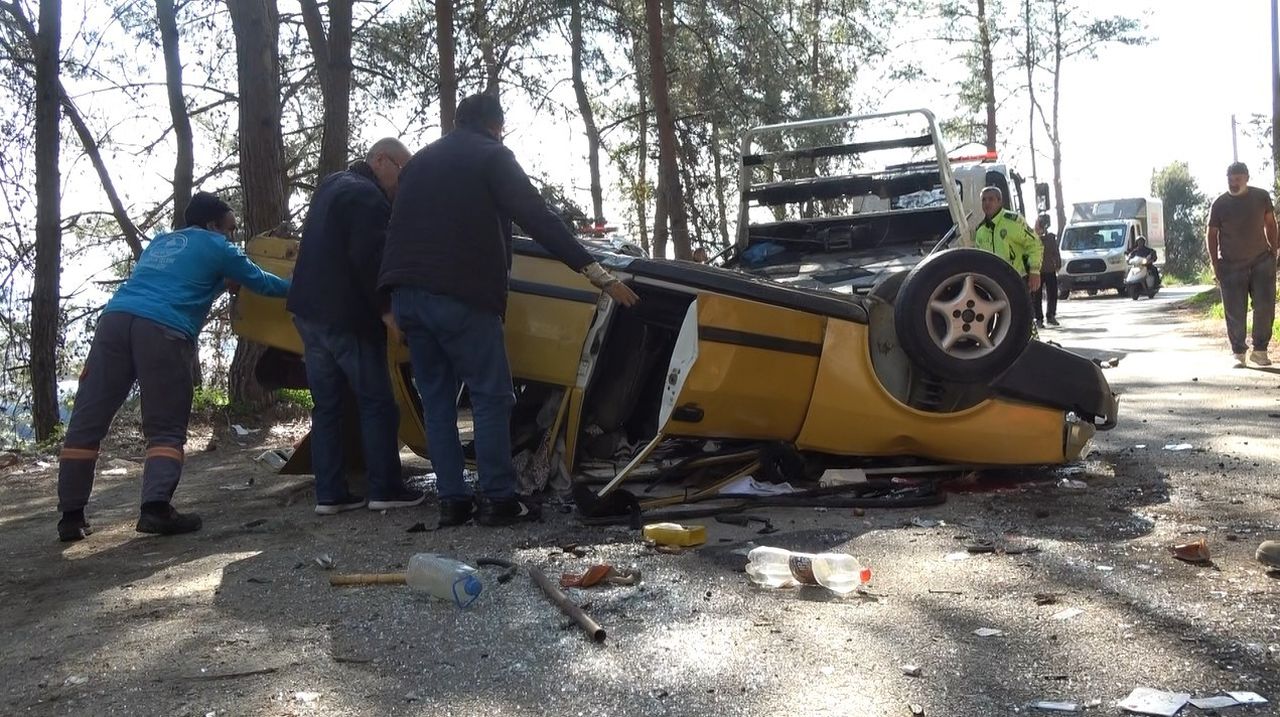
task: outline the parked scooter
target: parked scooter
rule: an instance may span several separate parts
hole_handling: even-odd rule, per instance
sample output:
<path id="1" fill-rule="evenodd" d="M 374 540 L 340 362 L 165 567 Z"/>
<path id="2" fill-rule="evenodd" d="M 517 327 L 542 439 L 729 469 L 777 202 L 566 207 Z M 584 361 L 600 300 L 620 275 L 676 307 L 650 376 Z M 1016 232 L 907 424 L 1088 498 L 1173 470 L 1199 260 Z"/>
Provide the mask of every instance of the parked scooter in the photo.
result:
<path id="1" fill-rule="evenodd" d="M 1127 261 L 1129 268 L 1125 278 L 1125 287 L 1131 299 L 1136 300 L 1144 294 L 1149 298 L 1154 298 L 1160 287 L 1160 281 L 1150 265 L 1150 261 L 1148 257 L 1133 255 Z"/>

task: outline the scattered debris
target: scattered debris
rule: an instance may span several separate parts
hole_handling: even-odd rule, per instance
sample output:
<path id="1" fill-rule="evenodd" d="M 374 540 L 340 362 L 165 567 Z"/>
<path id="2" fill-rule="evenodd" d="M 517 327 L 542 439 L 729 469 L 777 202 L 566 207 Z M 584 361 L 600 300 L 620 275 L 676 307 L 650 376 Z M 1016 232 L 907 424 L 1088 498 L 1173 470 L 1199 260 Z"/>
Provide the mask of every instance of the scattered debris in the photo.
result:
<path id="1" fill-rule="evenodd" d="M 314 562 L 323 570 L 331 570 L 337 565 L 335 560 L 330 554 L 323 554 L 314 558 Z"/>
<path id="2" fill-rule="evenodd" d="M 322 693 L 310 691 L 300 691 L 294 693 L 293 698 L 296 701 L 305 704 L 313 704 L 319 700 Z"/>
<path id="3" fill-rule="evenodd" d="M 239 424 L 234 424 L 232 428 L 238 438 L 245 438 L 261 431 L 261 429 L 247 429 Z"/>
<path id="4" fill-rule="evenodd" d="M 628 586 L 637 584 L 640 580 L 640 571 L 632 569 L 620 569 L 608 564 L 598 564 L 591 567 L 581 574 L 563 573 L 560 579 L 560 587 L 565 588 L 587 588 L 602 584 Z"/>
<path id="5" fill-rule="evenodd" d="M 945 521 L 918 517 L 914 517 L 910 522 L 911 525 L 918 527 L 927 529 L 944 526 L 946 525 Z"/>
<path id="6" fill-rule="evenodd" d="M 407 533 L 419 533 L 428 532 L 429 530 L 425 523 L 419 522 L 415 523 L 406 530 Z"/>
<path id="7" fill-rule="evenodd" d="M 1100 565 L 1095 566 L 1096 570 L 1104 572 L 1109 572 L 1114 571 L 1115 567 L 1108 565 Z"/>
<path id="8" fill-rule="evenodd" d="M 973 634 L 979 637 L 985 638 L 987 637 L 1000 636 L 1004 634 L 1002 630 L 991 628 L 979 628 L 973 631 Z"/>
<path id="9" fill-rule="evenodd" d="M 338 574 L 330 575 L 329 580 L 330 585 L 335 587 L 346 586 L 391 585 L 403 585 L 408 583 L 406 573 L 370 573 L 368 574 Z"/>
<path id="10" fill-rule="evenodd" d="M 1117 704 L 1120 709 L 1137 714 L 1150 715 L 1157 717 L 1174 717 L 1191 698 L 1190 693 L 1174 693 L 1142 687 L 1134 689 L 1129 696 Z"/>
<path id="11" fill-rule="evenodd" d="M 123 476 L 127 474 L 127 469 L 120 467 L 99 471 L 99 476 Z"/>
<path id="12" fill-rule="evenodd" d="M 268 450 L 257 456 L 254 460 L 259 463 L 263 463 L 269 466 L 274 470 L 278 471 L 289 461 L 292 456 L 294 448 L 289 447 Z"/>
<path id="13" fill-rule="evenodd" d="M 1204 698 L 1193 699 L 1189 702 L 1197 708 L 1203 710 L 1219 709 L 1227 707 L 1231 707 L 1240 704 L 1234 697 L 1225 696 L 1219 696 Z"/>
<path id="14" fill-rule="evenodd" d="M 1175 545 L 1169 548 L 1173 557 L 1190 563 L 1203 565 L 1211 563 L 1210 552 L 1206 539 L 1202 538 L 1193 542 Z"/>
<path id="15" fill-rule="evenodd" d="M 1195 447 L 1189 443 L 1180 443 L 1178 444 L 1168 444 L 1163 447 L 1164 450 L 1173 451 L 1182 451 L 1191 450 Z"/>
<path id="16" fill-rule="evenodd" d="M 901 671 L 905 676 L 914 677 L 919 677 L 922 673 L 921 667 L 913 664 L 905 664 L 900 666 Z"/>
<path id="17" fill-rule="evenodd" d="M 572 602 L 564 592 L 557 587 L 536 567 L 529 566 L 528 571 L 533 580 L 543 591 L 546 596 L 566 615 L 572 618 L 591 638 L 596 643 L 603 643 L 607 637 L 607 633 L 601 626 L 588 616 L 582 608 Z"/>
<path id="18" fill-rule="evenodd" d="M 1230 691 L 1226 694 L 1237 700 L 1241 705 L 1260 704 L 1267 704 L 1268 700 L 1256 693 L 1247 691 Z"/>
<path id="19" fill-rule="evenodd" d="M 0 471 L 18 464 L 20 462 L 20 458 L 17 454 L 10 452 L 3 453 L 0 453 Z"/>
<path id="20" fill-rule="evenodd" d="M 687 526 L 676 523 L 656 523 L 643 526 L 643 534 L 646 539 L 652 541 L 659 546 L 674 547 L 687 547 L 700 545 L 706 542 L 706 527 L 699 525 L 691 525 Z"/>
<path id="21" fill-rule="evenodd" d="M 1062 621 L 1068 620 L 1081 614 L 1085 611 L 1079 608 L 1071 607 L 1073 608 L 1067 608 L 1058 612 L 1051 616 L 1051 619 Z"/>
<path id="22" fill-rule="evenodd" d="M 1039 547 L 1035 544 L 1018 541 L 1007 541 L 996 539 L 983 539 L 966 542 L 965 547 L 967 552 L 976 554 L 991 553 L 1014 555 L 1026 554 L 1039 552 Z"/>
<path id="23" fill-rule="evenodd" d="M 1049 711 L 1066 712 L 1080 712 L 1080 706 L 1078 703 L 1069 701 L 1057 701 L 1041 700 L 1030 704 L 1031 708 Z"/>
<path id="24" fill-rule="evenodd" d="M 950 562 L 955 562 L 967 560 L 971 557 L 971 553 L 964 551 L 957 552 L 953 552 L 946 555 L 944 559 Z"/>
<path id="25" fill-rule="evenodd" d="M 925 717 L 925 712 L 924 707 L 918 704 L 912 703 L 908 705 L 909 714 L 913 717 Z"/>
<path id="26" fill-rule="evenodd" d="M 81 675 L 71 675 L 64 680 L 63 687 L 71 687 L 83 685 L 88 683 L 89 679 L 87 676 Z"/>
<path id="27" fill-rule="evenodd" d="M 272 674 L 278 671 L 278 667 L 264 667 L 266 668 L 251 669 L 247 670 L 196 675 L 193 679 L 208 680 L 236 679 L 235 678 Z"/>
<path id="28" fill-rule="evenodd" d="M 1036 605 L 1041 606 L 1057 604 L 1059 601 L 1058 595 L 1051 593 L 1035 593 L 1034 598 Z"/>
<path id="29" fill-rule="evenodd" d="M 830 469 L 825 471 L 819 479 L 819 487 L 830 487 L 852 485 L 864 483 L 868 481 L 867 476 L 864 470 L 859 468 L 848 468 L 844 469 Z"/>
<path id="30" fill-rule="evenodd" d="M 796 488 L 788 482 L 780 483 L 772 483 L 757 481 L 753 476 L 743 476 L 743 477 L 724 486 L 718 491 L 722 495 L 772 496 L 784 495 L 798 492 Z"/>
<path id="31" fill-rule="evenodd" d="M 1067 478 L 1062 478 L 1057 482 L 1057 486 L 1063 490 L 1076 491 L 1084 491 L 1088 489 L 1088 485 L 1086 482 L 1079 480 Z"/>
<path id="32" fill-rule="evenodd" d="M 1133 447 L 1136 449 L 1146 449 L 1148 445 L 1144 444 L 1137 444 Z"/>

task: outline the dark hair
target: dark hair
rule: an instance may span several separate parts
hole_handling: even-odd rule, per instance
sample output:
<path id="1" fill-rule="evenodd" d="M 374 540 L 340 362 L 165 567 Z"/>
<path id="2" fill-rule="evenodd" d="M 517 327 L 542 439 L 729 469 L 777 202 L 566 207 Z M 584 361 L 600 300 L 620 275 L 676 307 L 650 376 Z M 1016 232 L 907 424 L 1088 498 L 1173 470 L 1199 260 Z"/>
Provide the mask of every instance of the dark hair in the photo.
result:
<path id="1" fill-rule="evenodd" d="M 196 227 L 205 228 L 210 223 L 217 223 L 228 213 L 232 211 L 231 207 L 212 193 L 204 192 L 197 192 L 191 199 L 186 208 L 184 214 L 185 227 Z"/>
<path id="2" fill-rule="evenodd" d="M 1047 214 L 1040 214 L 1036 220 L 1036 226 L 1043 227 L 1047 229 L 1050 226 L 1051 220 L 1050 216 Z"/>
<path id="3" fill-rule="evenodd" d="M 1230 164 L 1227 170 L 1227 175 L 1240 174 L 1249 175 L 1249 169 L 1245 163 L 1236 161 Z"/>
<path id="4" fill-rule="evenodd" d="M 495 96 L 487 94 L 476 94 L 463 99 L 457 107 L 455 120 L 458 126 L 481 129 L 485 129 L 495 126 L 502 126 L 504 122 L 504 114 L 499 99 Z"/>

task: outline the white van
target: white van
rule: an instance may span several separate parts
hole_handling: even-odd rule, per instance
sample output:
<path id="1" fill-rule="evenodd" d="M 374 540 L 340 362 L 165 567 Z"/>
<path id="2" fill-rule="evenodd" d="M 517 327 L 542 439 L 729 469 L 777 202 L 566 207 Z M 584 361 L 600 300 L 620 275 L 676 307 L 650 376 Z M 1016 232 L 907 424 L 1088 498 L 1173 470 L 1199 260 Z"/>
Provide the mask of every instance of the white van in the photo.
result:
<path id="1" fill-rule="evenodd" d="M 1127 198 L 1074 203 L 1070 220 L 1059 238 L 1063 264 L 1058 275 L 1059 297 L 1065 299 L 1071 291 L 1083 290 L 1095 295 L 1100 290 L 1113 289 L 1123 295 L 1127 255 L 1133 248 L 1138 237 L 1146 237 L 1148 246 L 1158 252 L 1157 266 L 1163 266 L 1165 259 L 1164 223 L 1162 201 L 1154 198 Z"/>

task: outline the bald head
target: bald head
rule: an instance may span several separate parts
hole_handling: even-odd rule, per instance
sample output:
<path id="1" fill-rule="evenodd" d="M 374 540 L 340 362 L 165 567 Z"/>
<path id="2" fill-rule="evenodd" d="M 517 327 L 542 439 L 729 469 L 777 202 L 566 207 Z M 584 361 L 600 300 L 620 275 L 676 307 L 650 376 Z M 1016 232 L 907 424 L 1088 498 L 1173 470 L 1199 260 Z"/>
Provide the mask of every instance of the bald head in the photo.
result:
<path id="1" fill-rule="evenodd" d="M 401 170 L 409 161 L 411 154 L 405 145 L 398 138 L 388 137 L 379 140 L 372 145 L 367 154 L 365 160 L 370 166 L 380 187 L 391 197 L 395 195 Z"/>

